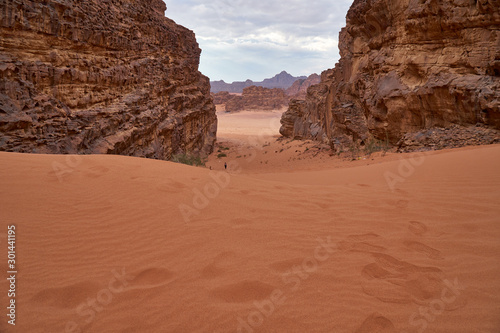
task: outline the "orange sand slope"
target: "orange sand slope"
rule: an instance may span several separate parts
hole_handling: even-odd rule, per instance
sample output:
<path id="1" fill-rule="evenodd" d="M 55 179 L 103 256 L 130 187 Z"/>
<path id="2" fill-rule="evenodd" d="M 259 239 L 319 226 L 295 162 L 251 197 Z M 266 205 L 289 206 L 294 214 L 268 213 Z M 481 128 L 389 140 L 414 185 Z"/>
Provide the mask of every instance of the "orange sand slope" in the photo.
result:
<path id="1" fill-rule="evenodd" d="M 442 153 L 435 153 L 361 167 L 305 172 L 245 175 L 236 173 L 237 165 L 228 173 L 158 161 L 118 156 L 89 156 L 75 157 L 0 153 L 1 270 L 3 275 L 0 285 L 2 307 L 7 313 L 7 258 L 6 241 L 7 225 L 16 224 L 17 254 L 16 327 L 9 326 L 5 314 L 0 324 L 0 332 L 381 332 L 500 332 L 500 145 Z"/>

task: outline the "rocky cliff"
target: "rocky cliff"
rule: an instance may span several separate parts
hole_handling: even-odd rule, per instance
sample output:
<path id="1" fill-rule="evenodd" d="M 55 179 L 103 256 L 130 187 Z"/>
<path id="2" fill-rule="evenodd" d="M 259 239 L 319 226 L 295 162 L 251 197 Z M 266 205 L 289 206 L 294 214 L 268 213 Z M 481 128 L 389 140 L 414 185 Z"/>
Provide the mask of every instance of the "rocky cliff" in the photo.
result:
<path id="1" fill-rule="evenodd" d="M 215 104 L 225 104 L 225 108 L 226 112 L 234 112 L 246 110 L 251 111 L 255 110 L 262 111 L 267 111 L 284 109 L 289 104 L 289 98 L 283 89 L 275 88 L 266 88 L 258 86 L 251 86 L 243 89 L 243 93 L 241 95 L 233 94 L 226 92 L 221 92 L 214 94 L 214 100 Z"/>
<path id="2" fill-rule="evenodd" d="M 169 159 L 173 153 L 210 153 L 215 139 L 217 122 L 208 79 L 198 71 L 200 51 L 193 32 L 164 17 L 166 6 L 162 0 L 52 0 L 40 1 L 18 0 L 0 0 L 1 17 L 0 22 L 1 37 L 0 42 L 0 150 L 8 151 L 50 153 L 108 153 Z"/>
<path id="3" fill-rule="evenodd" d="M 475 142 L 486 143 L 499 141 L 498 130 L 500 126 L 500 0 L 456 0 L 452 1 L 432 0 L 355 0 L 347 15 L 347 24 L 340 34 L 339 43 L 341 58 L 335 68 L 321 73 L 321 83 L 309 88 L 306 101 L 292 101 L 287 112 L 283 115 L 281 133 L 285 136 L 321 140 L 333 146 L 344 146 L 356 141 L 362 143 L 373 137 L 400 146 L 418 137 L 421 143 L 425 145 L 427 135 L 447 135 L 450 142 L 454 140 L 453 136 L 461 136 L 461 141 L 469 143 L 466 135 L 479 136 Z M 437 130 L 454 127 L 453 134 Z M 471 131 L 471 125 L 478 129 Z"/>

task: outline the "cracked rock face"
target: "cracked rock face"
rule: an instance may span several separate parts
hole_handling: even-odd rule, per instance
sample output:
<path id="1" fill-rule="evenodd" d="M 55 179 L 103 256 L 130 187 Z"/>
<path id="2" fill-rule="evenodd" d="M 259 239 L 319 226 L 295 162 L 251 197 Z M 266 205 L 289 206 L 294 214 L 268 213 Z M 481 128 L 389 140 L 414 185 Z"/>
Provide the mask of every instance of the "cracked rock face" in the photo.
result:
<path id="1" fill-rule="evenodd" d="M 465 129 L 473 125 L 485 126 L 494 130 L 500 129 L 500 0 L 456 0 L 452 1 L 430 0 L 355 0 L 347 15 L 347 26 L 341 31 L 339 43 L 341 58 L 335 68 L 322 73 L 320 84 L 310 87 L 304 102 L 292 101 L 288 111 L 283 115 L 281 133 L 287 137 L 306 138 L 345 145 L 353 141 L 362 141 L 373 137 L 380 140 L 388 140 L 393 144 L 403 142 L 408 133 L 424 132 L 431 128 L 446 128 L 455 125 Z"/>
<path id="2" fill-rule="evenodd" d="M 208 79 L 198 71 L 200 51 L 193 32 L 164 17 L 166 7 L 162 0 L 55 0 L 39 1 L 17 0 L 0 0 L 0 150 L 20 152 L 53 153 L 105 153 L 168 159 L 175 153 L 207 154 L 211 152 L 216 136 L 217 122 Z"/>

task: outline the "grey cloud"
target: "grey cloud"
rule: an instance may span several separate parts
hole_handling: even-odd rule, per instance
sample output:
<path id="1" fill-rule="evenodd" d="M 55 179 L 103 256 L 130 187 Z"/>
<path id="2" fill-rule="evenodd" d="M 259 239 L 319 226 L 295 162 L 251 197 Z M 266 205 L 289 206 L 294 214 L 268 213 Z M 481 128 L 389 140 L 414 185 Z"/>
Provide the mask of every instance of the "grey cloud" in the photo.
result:
<path id="1" fill-rule="evenodd" d="M 336 42 L 340 28 L 345 25 L 345 16 L 352 0 L 314 0 L 306 1 L 290 0 L 286 2 L 274 0 L 261 1 L 235 0 L 213 0 L 209 2 L 198 0 L 166 0 L 167 8 L 166 16 L 194 31 L 203 50 L 200 68 L 202 72 L 213 79 L 242 80 L 247 78 L 262 79 L 259 75 L 273 75 L 284 69 L 296 75 L 308 75 L 303 71 L 312 71 L 317 72 L 334 66 L 338 56 Z"/>

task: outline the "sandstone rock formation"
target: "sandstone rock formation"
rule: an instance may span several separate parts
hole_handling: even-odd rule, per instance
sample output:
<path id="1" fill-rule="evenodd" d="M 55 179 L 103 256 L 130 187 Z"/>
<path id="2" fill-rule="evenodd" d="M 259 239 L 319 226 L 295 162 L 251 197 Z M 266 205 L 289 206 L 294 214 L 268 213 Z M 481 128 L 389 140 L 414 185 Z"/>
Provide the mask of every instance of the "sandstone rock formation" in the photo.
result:
<path id="1" fill-rule="evenodd" d="M 292 86 L 287 89 L 285 91 L 287 95 L 293 97 L 291 98 L 300 99 L 305 99 L 306 97 L 307 89 L 311 86 L 320 83 L 321 79 L 321 77 L 317 74 L 311 74 L 310 76 L 305 79 L 300 79 L 295 81 Z"/>
<path id="2" fill-rule="evenodd" d="M 296 80 L 304 80 L 307 78 L 305 76 L 295 77 L 291 75 L 285 71 L 283 71 L 271 78 L 265 79 L 260 82 L 255 82 L 251 80 L 242 81 L 238 81 L 230 83 L 227 83 L 222 80 L 218 81 L 211 81 L 211 92 L 214 93 L 225 91 L 232 93 L 242 93 L 244 88 L 252 86 L 259 86 L 267 88 L 277 88 L 286 89 L 292 86 Z"/>
<path id="3" fill-rule="evenodd" d="M 222 91 L 222 92 L 215 93 L 212 93 L 214 104 L 217 105 L 225 104 L 236 95 L 234 94 L 232 94 L 226 91 Z"/>
<path id="4" fill-rule="evenodd" d="M 198 71 L 200 51 L 193 32 L 164 17 L 166 6 L 162 0 L 52 0 L 40 1 L 18 0 L 0 0 L 1 16 L 0 23 L 0 150 L 8 151 L 50 153 L 108 153 L 169 159 L 173 153 L 186 152 L 198 154 L 210 153 L 215 139 L 217 124 L 214 105 L 209 93 L 209 80 Z"/>
<path id="5" fill-rule="evenodd" d="M 426 132 L 430 129 L 458 126 L 453 135 L 476 124 L 498 130 L 500 126 L 500 0 L 457 0 L 451 1 L 429 0 L 355 0 L 347 15 L 347 26 L 341 31 L 339 43 L 341 58 L 335 68 L 321 73 L 321 83 L 308 89 L 306 101 L 292 101 L 287 112 L 283 115 L 281 132 L 283 136 L 321 140 L 331 145 L 344 146 L 356 141 L 361 143 L 373 137 L 382 140 L 386 138 L 394 145 L 404 146 L 409 134 Z M 498 142 L 499 138 L 497 130 L 491 141 Z"/>
<path id="6" fill-rule="evenodd" d="M 215 104 L 225 104 L 226 112 L 234 112 L 246 110 L 250 111 L 254 110 L 267 111 L 284 109 L 288 104 L 289 98 L 283 89 L 275 88 L 271 89 L 257 86 L 251 86 L 243 89 L 243 93 L 241 95 L 235 94 L 230 94 L 227 92 L 221 92 L 214 94 L 214 98 Z"/>

